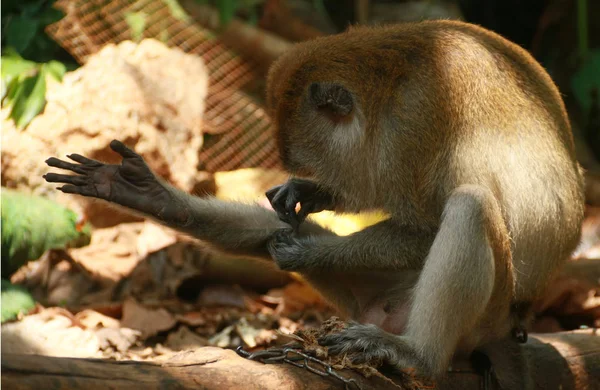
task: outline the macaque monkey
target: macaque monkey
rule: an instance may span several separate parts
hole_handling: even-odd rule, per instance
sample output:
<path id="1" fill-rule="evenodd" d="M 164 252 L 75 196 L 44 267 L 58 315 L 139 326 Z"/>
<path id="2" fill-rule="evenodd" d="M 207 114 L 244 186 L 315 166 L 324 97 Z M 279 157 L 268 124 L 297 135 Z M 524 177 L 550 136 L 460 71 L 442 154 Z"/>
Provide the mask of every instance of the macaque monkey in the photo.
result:
<path id="1" fill-rule="evenodd" d="M 64 183 L 60 191 L 103 199 L 141 213 L 230 253 L 274 260 L 281 269 L 298 271 L 351 321 L 344 330 L 319 340 L 332 353 L 346 353 L 358 362 L 379 362 L 401 369 L 410 367 L 431 378 L 444 374 L 454 356 L 468 355 L 484 345 L 506 339 L 530 318 L 530 306 L 578 243 L 583 211 L 583 178 L 575 154 L 570 126 L 560 94 L 545 70 L 522 48 L 483 28 L 455 21 L 428 21 L 384 27 L 357 27 L 343 33 L 298 44 L 274 63 L 268 77 L 267 99 L 275 125 L 275 134 L 284 166 L 293 176 L 290 181 L 267 192 L 276 212 L 259 207 L 191 196 L 162 182 L 151 171 L 139 155 L 116 140 L 110 146 L 124 158 L 121 165 L 107 165 L 76 154 L 68 156 L 74 163 L 48 158 L 47 165 L 71 171 L 78 175 L 45 174 L 46 181 Z M 382 208 L 390 218 L 346 237 L 337 235 L 305 219 L 308 214 L 323 210 L 354 212 Z"/>

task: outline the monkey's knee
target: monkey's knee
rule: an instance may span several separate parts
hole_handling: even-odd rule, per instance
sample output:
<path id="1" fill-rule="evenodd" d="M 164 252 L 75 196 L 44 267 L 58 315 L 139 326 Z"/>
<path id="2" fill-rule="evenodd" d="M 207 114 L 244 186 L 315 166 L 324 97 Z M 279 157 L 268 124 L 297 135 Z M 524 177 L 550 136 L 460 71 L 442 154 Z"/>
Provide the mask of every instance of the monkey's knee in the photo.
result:
<path id="1" fill-rule="evenodd" d="M 461 185 L 453 191 L 446 204 L 444 210 L 444 219 L 450 216 L 463 216 L 464 218 L 483 225 L 490 215 L 495 213 L 500 208 L 494 207 L 497 203 L 491 190 L 485 187 L 477 185 Z"/>

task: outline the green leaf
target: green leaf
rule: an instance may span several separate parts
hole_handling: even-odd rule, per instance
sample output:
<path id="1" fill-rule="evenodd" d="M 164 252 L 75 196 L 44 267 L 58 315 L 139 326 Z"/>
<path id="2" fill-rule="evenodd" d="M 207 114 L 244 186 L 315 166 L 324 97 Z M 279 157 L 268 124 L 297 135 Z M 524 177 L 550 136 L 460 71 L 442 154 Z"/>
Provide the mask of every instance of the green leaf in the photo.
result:
<path id="1" fill-rule="evenodd" d="M 21 74 L 34 69 L 39 65 L 34 62 L 30 61 L 24 59 L 17 55 L 13 55 L 9 56 L 1 56 L 1 69 L 0 73 L 3 82 L 9 83 L 15 78 Z"/>
<path id="2" fill-rule="evenodd" d="M 4 98 L 8 96 L 12 88 L 14 96 L 14 88 L 16 88 L 16 80 L 19 75 L 35 68 L 36 64 L 33 62 L 24 60 L 16 54 L 9 57 L 7 56 L 2 56 L 1 78 L 1 98 L 4 105 Z"/>
<path id="3" fill-rule="evenodd" d="M 1 80 L 1 87 L 0 98 L 4 103 L 4 98 L 7 96 L 10 85 L 9 83 L 5 83 L 4 80 Z"/>
<path id="4" fill-rule="evenodd" d="M 29 45 L 36 34 L 39 26 L 39 21 L 24 15 L 19 15 L 12 19 L 7 27 L 6 33 L 7 45 L 14 47 L 21 54 Z"/>
<path id="5" fill-rule="evenodd" d="M 170 38 L 170 35 L 167 29 L 166 28 L 162 28 L 159 34 L 159 40 L 166 45 L 166 43 L 167 45 Z"/>
<path id="6" fill-rule="evenodd" d="M 14 120 L 16 127 L 21 129 L 27 126 L 35 116 L 41 112 L 45 104 L 46 82 L 45 78 L 46 74 L 44 66 L 42 67 L 37 75 L 25 78 L 20 84 L 15 96 L 12 109 L 9 116 Z"/>
<path id="7" fill-rule="evenodd" d="M 65 15 L 61 10 L 56 9 L 52 7 L 47 7 L 49 8 L 44 9 L 40 15 L 38 17 L 41 24 L 41 25 L 46 26 L 54 23 L 62 19 Z"/>
<path id="8" fill-rule="evenodd" d="M 258 24 L 258 13 L 256 8 L 252 7 L 248 9 L 249 14 L 248 15 L 248 24 L 255 26 Z"/>
<path id="9" fill-rule="evenodd" d="M 24 5 L 22 0 L 3 0 L 1 4 L 2 6 L 2 14 L 5 15 L 15 14 L 15 13 L 19 14 L 23 12 Z"/>
<path id="10" fill-rule="evenodd" d="M 585 61 L 580 66 L 578 70 L 573 75 L 571 81 L 571 87 L 575 97 L 582 107 L 586 114 L 590 109 L 592 104 L 591 93 L 594 88 L 600 90 L 600 49 L 595 49 L 590 51 Z"/>
<path id="11" fill-rule="evenodd" d="M 54 60 L 42 65 L 44 66 L 49 75 L 50 75 L 58 81 L 60 82 L 66 72 L 66 66 L 62 63 Z"/>
<path id="12" fill-rule="evenodd" d="M 2 108 L 6 105 L 8 106 L 12 104 L 16 95 L 20 83 L 18 77 L 14 77 L 16 78 L 11 79 L 9 83 L 5 83 L 4 78 L 2 81 Z"/>
<path id="13" fill-rule="evenodd" d="M 226 26 L 233 18 L 238 7 L 238 0 L 220 0 L 218 3 L 220 22 L 221 27 Z"/>
<path id="14" fill-rule="evenodd" d="M 2 56 L 5 57 L 16 57 L 21 58 L 21 57 L 17 51 L 12 47 L 8 46 L 2 48 Z"/>
<path id="15" fill-rule="evenodd" d="M 46 1 L 47 0 L 39 0 L 37 1 L 21 1 L 22 13 L 23 15 L 30 16 L 35 16 L 39 12 Z"/>
<path id="16" fill-rule="evenodd" d="M 0 319 L 3 324 L 6 321 L 16 319 L 20 313 L 26 313 L 32 310 L 35 306 L 35 302 L 28 290 L 21 286 L 11 284 L 8 280 L 2 279 L 1 282 L 1 317 Z"/>
<path id="17" fill-rule="evenodd" d="M 163 0 L 163 2 L 167 5 L 172 16 L 177 19 L 181 21 L 188 22 L 192 19 L 191 18 L 181 6 L 177 0 Z"/>
<path id="18" fill-rule="evenodd" d="M 147 18 L 145 13 L 139 12 L 131 12 L 125 14 L 125 19 L 131 31 L 132 39 L 137 42 L 141 40 L 144 31 L 146 27 Z"/>
<path id="19" fill-rule="evenodd" d="M 18 269 L 29 261 L 39 259 L 47 250 L 56 249 L 76 248 L 89 245 L 91 237 L 91 226 L 80 215 L 56 202 L 50 199 L 16 190 L 2 187 L 0 194 L 2 206 L 0 212 L 2 229 L 0 233 L 1 265 L 1 270 L 3 277 L 8 278 Z"/>
<path id="20" fill-rule="evenodd" d="M 328 16 L 328 14 L 323 0 L 313 0 L 312 3 L 313 6 L 319 15 L 324 16 Z"/>

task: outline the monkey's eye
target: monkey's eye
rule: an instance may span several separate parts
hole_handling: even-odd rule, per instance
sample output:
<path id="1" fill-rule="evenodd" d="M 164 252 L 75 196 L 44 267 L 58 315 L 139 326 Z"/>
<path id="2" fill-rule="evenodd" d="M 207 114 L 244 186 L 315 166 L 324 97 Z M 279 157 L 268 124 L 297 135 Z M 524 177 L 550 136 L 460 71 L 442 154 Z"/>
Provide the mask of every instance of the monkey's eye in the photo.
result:
<path id="1" fill-rule="evenodd" d="M 309 96 L 311 101 L 319 110 L 323 110 L 339 118 L 347 116 L 352 112 L 354 105 L 352 94 L 344 87 L 338 84 L 321 82 L 323 83 L 312 83 L 309 87 Z"/>

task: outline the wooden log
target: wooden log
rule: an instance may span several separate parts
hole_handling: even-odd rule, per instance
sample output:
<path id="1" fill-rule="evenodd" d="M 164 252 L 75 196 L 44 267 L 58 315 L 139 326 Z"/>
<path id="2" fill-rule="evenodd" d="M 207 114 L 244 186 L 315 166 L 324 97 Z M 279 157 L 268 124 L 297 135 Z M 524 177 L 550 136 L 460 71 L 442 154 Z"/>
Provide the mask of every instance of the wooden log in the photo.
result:
<path id="1" fill-rule="evenodd" d="M 150 389 L 267 389 L 344 389 L 343 382 L 331 377 L 322 377 L 303 369 L 284 364 L 264 364 L 247 360 L 237 355 L 234 351 L 211 347 L 204 347 L 196 350 L 182 352 L 163 362 L 113 361 L 97 359 L 65 358 L 34 355 L 2 354 L 1 363 L 2 371 L 1 386 L 6 389 L 76 389 L 94 390 L 98 389 L 129 390 L 133 388 Z M 523 358 L 520 369 L 535 389 L 579 390 L 600 389 L 600 337 L 596 337 L 596 330 L 588 330 L 531 336 L 529 342 L 523 346 Z M 465 364 L 459 363 L 447 377 L 438 383 L 437 389 L 480 389 L 482 378 Z M 351 370 L 340 370 L 342 377 L 355 379 L 362 389 L 399 389 L 396 385 L 377 377 L 365 378 Z M 490 389 L 499 388 L 494 380 Z M 501 371 L 504 367 L 494 366 L 495 371 Z"/>

